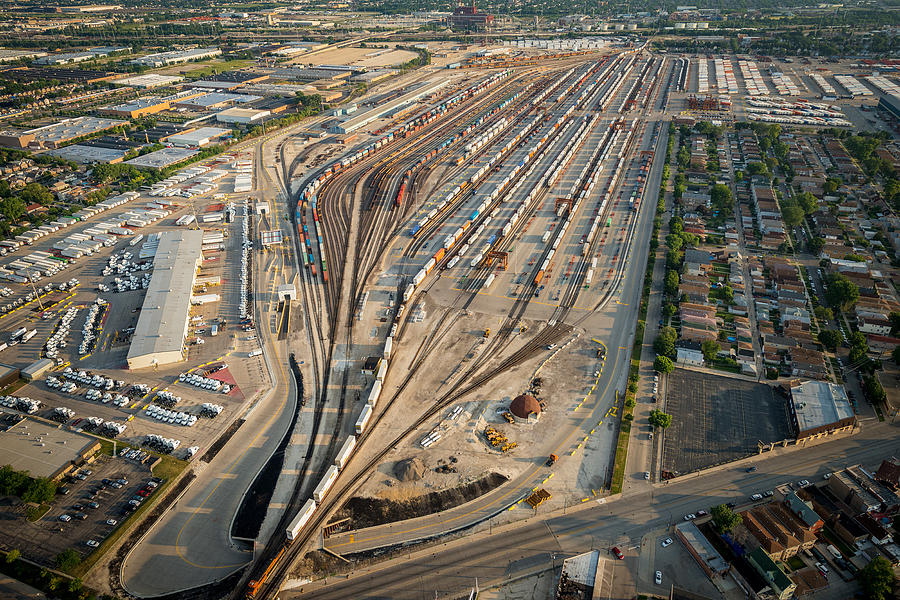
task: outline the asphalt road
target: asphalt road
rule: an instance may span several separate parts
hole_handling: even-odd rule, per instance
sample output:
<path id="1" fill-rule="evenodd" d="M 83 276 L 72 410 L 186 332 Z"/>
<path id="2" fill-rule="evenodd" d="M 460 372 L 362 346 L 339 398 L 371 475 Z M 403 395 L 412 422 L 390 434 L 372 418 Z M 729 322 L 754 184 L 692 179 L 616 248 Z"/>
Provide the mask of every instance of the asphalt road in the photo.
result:
<path id="1" fill-rule="evenodd" d="M 362 570 L 347 577 L 331 578 L 280 592 L 280 598 L 347 599 L 427 599 L 464 594 L 477 582 L 484 589 L 503 581 L 558 566 L 562 558 L 594 548 L 607 550 L 613 545 L 628 547 L 635 546 L 646 532 L 681 520 L 684 514 L 722 502 L 746 500 L 750 494 L 804 478 L 818 482 L 826 472 L 852 464 L 876 466 L 882 458 L 900 452 L 896 426 L 888 423 L 872 423 L 856 436 L 827 442 L 805 449 L 782 449 L 757 459 L 758 471 L 748 474 L 743 467 L 726 467 L 666 484 L 658 484 L 645 491 L 618 497 L 602 504 L 594 502 L 561 514 L 548 514 L 468 537 L 437 547 L 396 558 L 371 569 Z"/>

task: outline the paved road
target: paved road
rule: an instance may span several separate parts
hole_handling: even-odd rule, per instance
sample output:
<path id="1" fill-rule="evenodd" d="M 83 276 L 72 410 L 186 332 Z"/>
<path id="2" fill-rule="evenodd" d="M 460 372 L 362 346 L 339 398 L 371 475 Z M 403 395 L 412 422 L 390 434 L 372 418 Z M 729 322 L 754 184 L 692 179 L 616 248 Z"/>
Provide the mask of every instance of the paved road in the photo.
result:
<path id="1" fill-rule="evenodd" d="M 268 299 L 272 280 L 268 257 L 255 264 L 254 285 L 259 312 L 257 316 L 257 333 L 261 336 L 268 370 L 275 383 L 274 388 L 260 399 L 240 429 L 208 466 L 198 460 L 193 465 L 199 476 L 182 497 L 155 525 L 127 557 L 122 566 L 122 583 L 129 592 L 137 596 L 161 595 L 214 582 L 232 573 L 252 560 L 252 545 L 233 540 L 230 534 L 232 521 L 247 490 L 288 427 L 292 410 L 291 400 L 296 396 L 295 386 L 287 364 L 287 349 L 270 335 L 268 303 L 259 300 Z M 257 169 L 257 188 L 266 187 L 261 171 Z"/>
<path id="2" fill-rule="evenodd" d="M 746 499 L 751 493 L 772 488 L 779 484 L 804 478 L 814 481 L 821 480 L 824 473 L 851 464 L 860 463 L 874 467 L 885 457 L 900 452 L 900 442 L 895 425 L 875 423 L 856 436 L 828 442 L 806 449 L 782 449 L 758 459 L 758 471 L 751 474 L 740 468 L 727 467 L 619 497 L 604 504 L 591 503 L 562 515 L 557 512 L 464 538 L 433 549 L 428 549 L 392 560 L 373 568 L 354 573 L 348 578 L 333 578 L 280 592 L 280 598 L 347 599 L 422 599 L 461 594 L 473 586 L 476 578 L 482 589 L 506 580 L 550 568 L 553 561 L 593 548 L 606 549 L 615 544 L 627 547 L 635 545 L 646 532 L 681 520 L 683 514 L 721 502 Z"/>

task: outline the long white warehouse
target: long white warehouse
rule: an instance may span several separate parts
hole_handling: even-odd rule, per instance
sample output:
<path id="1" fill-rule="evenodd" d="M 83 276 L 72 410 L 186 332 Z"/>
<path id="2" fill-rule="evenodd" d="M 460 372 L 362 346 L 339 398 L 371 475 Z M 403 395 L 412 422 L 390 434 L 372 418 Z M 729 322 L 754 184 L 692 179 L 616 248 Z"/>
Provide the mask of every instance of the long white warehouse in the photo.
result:
<path id="1" fill-rule="evenodd" d="M 189 315 L 193 285 L 202 259 L 201 251 L 203 232 L 199 230 L 168 231 L 160 234 L 159 243 L 155 256 L 153 274 L 149 285 L 127 357 L 128 369 L 138 369 L 184 361 L 184 346 L 188 331 Z"/>

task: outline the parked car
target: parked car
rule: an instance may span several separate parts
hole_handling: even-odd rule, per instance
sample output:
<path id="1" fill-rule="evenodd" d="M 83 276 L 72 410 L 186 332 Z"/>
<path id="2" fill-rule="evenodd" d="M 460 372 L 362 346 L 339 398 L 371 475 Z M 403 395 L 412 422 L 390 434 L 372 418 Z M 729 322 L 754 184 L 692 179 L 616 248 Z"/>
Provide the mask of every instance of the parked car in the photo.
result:
<path id="1" fill-rule="evenodd" d="M 665 538 L 661 543 L 661 548 L 665 548 L 672 544 L 673 542 L 672 538 Z"/>
<path id="2" fill-rule="evenodd" d="M 611 551 L 617 559 L 621 560 L 624 559 L 624 555 L 621 550 L 617 547 L 613 547 Z"/>
<path id="3" fill-rule="evenodd" d="M 806 487 L 810 485 L 810 483 L 809 481 L 804 479 L 799 481 L 798 484 L 801 487 Z"/>
<path id="4" fill-rule="evenodd" d="M 655 582 L 658 586 L 662 584 L 662 572 L 657 570 L 655 573 Z"/>
<path id="5" fill-rule="evenodd" d="M 66 522 L 67 522 L 71 521 L 72 517 L 67 514 L 63 514 L 59 516 L 59 521 Z"/>
<path id="6" fill-rule="evenodd" d="M 757 493 L 756 493 L 750 496 L 750 498 L 751 500 L 756 501 L 762 500 L 763 496 L 761 494 Z"/>
<path id="7" fill-rule="evenodd" d="M 698 516 L 697 515 L 693 513 L 689 513 L 691 514 L 688 514 L 683 517 L 684 521 L 690 521 L 696 518 Z"/>
<path id="8" fill-rule="evenodd" d="M 111 518 L 106 520 L 106 524 L 112 526 L 118 525 L 117 524 L 117 520 Z"/>
<path id="9" fill-rule="evenodd" d="M 96 548 L 99 547 L 99 543 L 97 541 L 93 540 L 88 540 L 84 543 L 88 546 L 92 548 Z"/>

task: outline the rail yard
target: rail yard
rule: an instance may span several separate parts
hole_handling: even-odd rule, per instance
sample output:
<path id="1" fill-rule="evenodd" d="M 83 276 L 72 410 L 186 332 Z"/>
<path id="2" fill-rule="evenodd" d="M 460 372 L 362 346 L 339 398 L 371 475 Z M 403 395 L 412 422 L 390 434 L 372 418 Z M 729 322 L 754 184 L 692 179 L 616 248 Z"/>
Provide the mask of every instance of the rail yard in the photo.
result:
<path id="1" fill-rule="evenodd" d="M 568 38 L 383 44 L 370 37 L 265 45 L 256 60 L 220 58 L 219 48 L 179 50 L 134 59 L 153 72 L 126 79 L 171 90 L 166 97 L 104 89 L 117 103 L 99 112 L 140 122 L 146 144 L 91 139 L 126 122 L 89 115 L 1 136 L 8 143 L 62 153 L 39 164 L 76 171 L 67 157 L 121 155 L 122 166 L 94 161 L 77 172 L 88 181 L 116 181 L 116 195 L 94 194 L 71 215 L 37 221 L 40 201 L 19 217 L 45 223 L 0 240 L 0 320 L 10 332 L 0 343 L 0 446 L 10 458 L 3 472 L 10 494 L 0 510 L 1 549 L 23 548 L 22 557 L 119 597 L 207 599 L 478 597 L 479 585 L 517 597 L 517 587 L 589 559 L 595 584 L 611 597 L 659 593 L 698 563 L 706 575 L 684 574 L 684 593 L 738 598 L 743 583 L 716 585 L 718 507 L 734 508 L 739 534 L 727 539 L 737 570 L 754 568 L 737 548 L 758 534 L 757 514 L 793 511 L 809 526 L 826 487 L 853 488 L 860 474 L 813 446 L 833 438 L 860 462 L 899 451 L 884 422 L 862 433 L 869 446 L 850 447 L 864 413 L 875 421 L 875 406 L 857 403 L 850 388 L 871 392 L 865 359 L 887 362 L 898 297 L 890 283 L 889 235 L 875 226 L 891 211 L 852 202 L 879 196 L 872 178 L 895 176 L 900 148 L 888 140 L 900 85 L 868 63 L 818 59 L 801 68 L 790 57 L 666 50 L 657 37 L 615 33 Z M 764 461 L 821 481 L 774 482 L 775 473 L 752 475 Z M 811 590 L 826 570 L 784 550 Z M 857 287 L 855 300 L 832 301 L 842 277 Z M 455 10 L 457 21 L 488 19 L 473 6 Z M 194 76 L 173 66 L 196 60 L 213 61 Z M 217 75 L 220 60 L 238 66 Z M 817 458 L 802 463 L 797 448 Z"/>
<path id="2" fill-rule="evenodd" d="M 312 415 L 299 477 L 269 541 L 260 549 L 242 583 L 248 597 L 272 597 L 335 513 L 384 463 L 437 449 L 465 433 L 440 426 L 457 419 L 494 423 L 495 399 L 536 392 L 527 371 L 554 358 L 559 345 L 585 346 L 592 357 L 571 368 L 595 372 L 584 381 L 607 392 L 565 399 L 545 388 L 549 412 L 575 410 L 616 414 L 616 388 L 625 381 L 603 363 L 623 360 L 627 338 L 607 353 L 601 332 L 604 308 L 625 309 L 623 277 L 644 251 L 655 204 L 642 202 L 648 190 L 663 128 L 659 116 L 675 73 L 672 61 L 637 47 L 553 60 L 544 65 L 488 71 L 470 70 L 433 93 L 403 122 L 373 122 L 368 139 L 317 168 L 305 169 L 288 154 L 289 141 L 280 142 L 280 181 L 298 182 L 296 201 L 284 193 L 280 210 L 292 214 L 290 257 L 296 270 L 305 351 L 291 350 L 307 358 L 301 369 Z M 507 444 L 497 459 L 499 468 L 505 455 L 543 466 L 547 456 L 584 424 L 562 423 L 520 445 Z M 610 486 L 608 463 L 592 479 L 593 494 Z M 535 474 L 515 467 L 508 469 L 514 488 Z M 535 428 L 536 413 L 508 417 L 522 428 Z M 634 311 L 620 310 L 620 318 L 634 317 Z M 360 369 L 367 360 L 372 363 L 368 375 Z"/>

